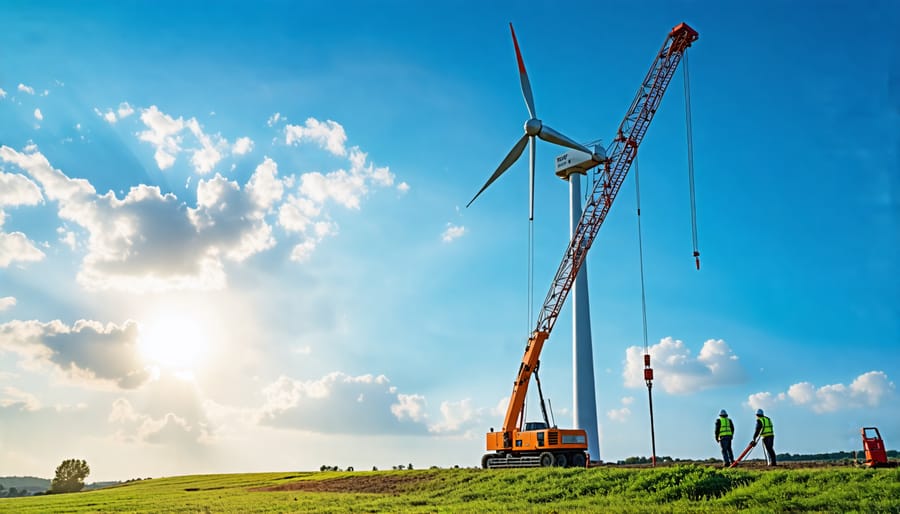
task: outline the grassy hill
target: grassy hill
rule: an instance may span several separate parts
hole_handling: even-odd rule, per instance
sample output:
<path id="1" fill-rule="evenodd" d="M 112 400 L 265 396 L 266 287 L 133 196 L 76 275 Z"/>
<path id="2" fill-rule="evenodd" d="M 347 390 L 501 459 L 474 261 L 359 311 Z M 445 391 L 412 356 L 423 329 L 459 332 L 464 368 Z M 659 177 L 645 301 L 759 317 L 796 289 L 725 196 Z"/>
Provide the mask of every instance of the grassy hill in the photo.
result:
<path id="1" fill-rule="evenodd" d="M 36 477 L 25 477 L 9 476 L 7 477 L 0 477 L 0 485 L 3 489 L 0 495 L 1 496 L 11 488 L 15 488 L 19 491 L 27 490 L 30 495 L 36 492 L 43 492 L 50 488 L 50 480 Z"/>
<path id="2" fill-rule="evenodd" d="M 733 512 L 737 510 L 755 512 L 815 511 L 836 512 L 900 512 L 900 469 L 823 468 L 819 469 L 723 469 L 697 465 L 681 465 L 651 469 L 603 467 L 588 469 L 545 468 L 522 470 L 495 470 L 463 469 L 408 471 L 267 473 L 187 476 L 144 480 L 87 492 L 0 500 L 0 512 L 287 512 L 291 511 L 340 512 L 602 512 Z"/>
<path id="3" fill-rule="evenodd" d="M 29 496 L 37 493 L 42 493 L 48 490 L 51 484 L 51 480 L 37 477 L 27 477 L 7 476 L 5 477 L 0 477 L 0 497 L 2 497 L 9 489 L 14 487 L 19 491 L 27 491 Z M 95 482 L 86 484 L 84 489 L 94 489 L 111 486 L 121 482 L 111 481 L 109 482 Z"/>

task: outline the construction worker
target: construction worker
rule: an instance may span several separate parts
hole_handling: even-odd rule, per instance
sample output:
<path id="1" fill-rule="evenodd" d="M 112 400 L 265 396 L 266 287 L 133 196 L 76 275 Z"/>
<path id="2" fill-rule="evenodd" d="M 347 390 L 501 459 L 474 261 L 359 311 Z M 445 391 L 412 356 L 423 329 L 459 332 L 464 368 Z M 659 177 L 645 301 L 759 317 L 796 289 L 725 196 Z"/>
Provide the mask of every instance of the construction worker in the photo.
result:
<path id="1" fill-rule="evenodd" d="M 716 419 L 715 426 L 715 439 L 720 445 L 725 467 L 729 466 L 734 462 L 734 458 L 732 450 L 732 440 L 734 432 L 734 425 L 732 421 L 728 416 L 724 409 L 719 412 L 719 418 Z"/>
<path id="2" fill-rule="evenodd" d="M 774 449 L 774 431 L 771 419 L 764 415 L 763 409 L 758 409 L 756 413 L 756 425 L 753 440 L 756 441 L 758 437 L 762 437 L 766 453 L 769 466 L 776 466 L 776 455 Z"/>

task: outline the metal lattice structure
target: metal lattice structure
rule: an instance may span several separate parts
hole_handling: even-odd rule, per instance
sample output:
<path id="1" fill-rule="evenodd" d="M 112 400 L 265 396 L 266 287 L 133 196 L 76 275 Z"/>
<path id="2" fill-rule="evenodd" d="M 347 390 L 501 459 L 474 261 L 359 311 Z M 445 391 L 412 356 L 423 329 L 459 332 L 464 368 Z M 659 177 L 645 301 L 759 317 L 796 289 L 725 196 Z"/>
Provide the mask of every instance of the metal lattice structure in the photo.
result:
<path id="1" fill-rule="evenodd" d="M 607 152 L 608 160 L 602 164 L 603 169 L 595 175 L 593 191 L 585 206 L 583 213 L 553 281 L 538 318 L 536 332 L 548 333 L 552 330 L 579 270 L 620 189 L 637 154 L 638 147 L 642 141 L 666 90 L 686 50 L 698 37 L 698 33 L 683 22 L 672 30 L 663 45 L 641 85 Z"/>

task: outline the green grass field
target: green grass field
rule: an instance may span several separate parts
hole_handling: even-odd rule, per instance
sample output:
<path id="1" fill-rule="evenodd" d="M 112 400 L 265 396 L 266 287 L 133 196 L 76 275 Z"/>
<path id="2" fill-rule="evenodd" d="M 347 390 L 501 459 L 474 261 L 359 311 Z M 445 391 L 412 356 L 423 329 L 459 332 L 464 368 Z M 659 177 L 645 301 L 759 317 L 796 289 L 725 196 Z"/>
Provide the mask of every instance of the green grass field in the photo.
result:
<path id="1" fill-rule="evenodd" d="M 0 500 L 0 512 L 30 513 L 149 512 L 428 512 L 821 512 L 900 513 L 900 469 L 837 468 L 765 470 L 725 470 L 705 466 L 685 465 L 653 469 L 618 468 L 498 470 L 464 469 L 362 472 L 297 472 L 186 476 L 145 480 L 88 492 Z"/>

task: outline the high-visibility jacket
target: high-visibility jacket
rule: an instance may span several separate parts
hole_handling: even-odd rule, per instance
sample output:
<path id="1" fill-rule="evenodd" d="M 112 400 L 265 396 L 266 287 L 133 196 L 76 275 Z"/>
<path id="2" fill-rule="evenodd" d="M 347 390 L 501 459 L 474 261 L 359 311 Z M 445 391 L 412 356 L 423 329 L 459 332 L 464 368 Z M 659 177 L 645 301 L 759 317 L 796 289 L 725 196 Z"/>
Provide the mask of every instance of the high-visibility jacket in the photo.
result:
<path id="1" fill-rule="evenodd" d="M 719 424 L 718 437 L 733 436 L 734 431 L 734 427 L 732 422 L 729 418 L 725 417 L 719 417 Z"/>
<path id="2" fill-rule="evenodd" d="M 772 422 L 768 417 L 764 416 L 759 416 L 758 419 L 761 425 L 760 437 L 774 436 L 774 430 Z"/>

